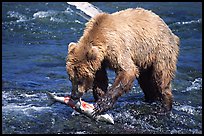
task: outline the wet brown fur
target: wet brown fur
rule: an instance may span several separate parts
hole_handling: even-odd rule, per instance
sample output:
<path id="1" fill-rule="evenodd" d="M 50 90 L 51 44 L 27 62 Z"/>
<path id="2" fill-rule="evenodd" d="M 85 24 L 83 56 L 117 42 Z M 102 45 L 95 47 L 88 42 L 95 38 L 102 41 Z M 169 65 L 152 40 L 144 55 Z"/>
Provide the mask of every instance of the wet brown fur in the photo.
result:
<path id="1" fill-rule="evenodd" d="M 83 82 L 79 91 L 83 92 L 88 89 L 93 88 L 94 92 L 94 96 L 96 100 L 103 95 L 107 90 L 108 84 L 108 80 L 105 68 L 109 67 L 116 72 L 116 78 L 108 94 L 114 99 L 116 99 L 124 93 L 131 89 L 134 80 L 137 78 L 141 88 L 144 92 L 146 101 L 161 100 L 168 109 L 171 109 L 172 103 L 171 82 L 174 77 L 176 69 L 177 59 L 179 52 L 179 38 L 175 35 L 172 32 L 160 17 L 152 12 L 141 8 L 137 8 L 135 9 L 129 9 L 111 14 L 104 13 L 97 15 L 88 22 L 84 31 L 84 33 L 76 45 L 71 46 L 70 45 L 66 63 L 66 68 L 71 80 L 76 76 L 79 81 Z M 117 90 L 120 85 L 121 88 Z"/>

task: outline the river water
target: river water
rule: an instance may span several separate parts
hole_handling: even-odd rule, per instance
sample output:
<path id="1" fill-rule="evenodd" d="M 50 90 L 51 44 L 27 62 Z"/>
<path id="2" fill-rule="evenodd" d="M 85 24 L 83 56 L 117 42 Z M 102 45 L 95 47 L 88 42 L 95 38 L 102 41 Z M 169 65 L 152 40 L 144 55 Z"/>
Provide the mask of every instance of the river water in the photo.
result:
<path id="1" fill-rule="evenodd" d="M 67 44 L 73 41 L 77 41 L 82 35 L 86 20 L 77 14 L 82 12 L 64 2 L 27 2 L 11 3 L 3 2 L 2 5 L 2 134 L 29 134 L 33 133 L 37 134 L 54 133 L 72 134 L 107 133 L 143 133 L 147 134 L 151 133 L 162 134 L 198 134 L 202 133 L 202 4 L 197 2 L 190 3 L 186 2 L 158 2 L 154 3 L 150 2 L 93 2 L 92 4 L 96 6 L 105 12 L 112 13 L 123 9 L 140 7 L 151 10 L 160 16 L 169 26 L 175 34 L 179 36 L 181 40 L 180 51 L 178 62 L 176 76 L 172 83 L 174 99 L 173 108 L 171 112 L 166 114 L 158 114 L 160 109 L 160 103 L 154 103 L 150 104 L 144 102 L 144 95 L 136 80 L 134 86 L 130 92 L 123 95 L 109 112 L 113 117 L 115 121 L 115 125 L 110 125 L 103 122 L 96 122 L 81 115 L 73 114 L 73 110 L 68 106 L 58 103 L 50 106 L 45 91 L 52 92 L 59 96 L 65 96 L 70 94 L 71 86 L 65 67 L 65 58 L 67 54 Z M 115 74 L 111 71 L 108 71 L 110 85 L 113 82 Z M 92 101 L 93 97 L 90 92 L 83 97 L 85 101 Z"/>

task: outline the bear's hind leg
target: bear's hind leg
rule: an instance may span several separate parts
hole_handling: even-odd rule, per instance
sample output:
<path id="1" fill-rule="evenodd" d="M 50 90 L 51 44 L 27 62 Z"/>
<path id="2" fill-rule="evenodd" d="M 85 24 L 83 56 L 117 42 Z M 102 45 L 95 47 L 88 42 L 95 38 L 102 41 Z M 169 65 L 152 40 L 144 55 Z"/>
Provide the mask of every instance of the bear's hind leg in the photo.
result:
<path id="1" fill-rule="evenodd" d="M 169 86 L 168 84 L 162 92 L 162 99 L 161 100 L 164 107 L 166 111 L 170 111 L 172 109 L 173 99 L 172 91 L 170 83 L 169 82 Z"/>
<path id="2" fill-rule="evenodd" d="M 96 102 L 100 97 L 102 97 L 104 95 L 107 90 L 108 84 L 108 80 L 107 73 L 104 67 L 103 67 L 97 71 L 96 74 L 93 84 L 93 95 Z"/>
<path id="3" fill-rule="evenodd" d="M 140 87 L 143 91 L 145 96 L 145 101 L 148 102 L 152 102 L 160 99 L 159 98 L 159 97 L 161 93 L 159 92 L 158 91 L 156 86 L 154 85 L 157 83 L 153 83 L 156 81 L 153 78 L 153 73 L 152 75 L 153 69 L 151 68 L 149 69 L 147 69 L 140 72 L 140 75 L 138 79 L 138 84 L 139 82 Z"/>
<path id="4" fill-rule="evenodd" d="M 170 111 L 172 108 L 173 98 L 171 85 L 171 81 L 173 78 L 174 74 L 173 74 L 175 70 L 173 69 L 171 69 L 167 67 L 165 68 L 161 67 L 161 65 L 158 65 L 158 66 L 154 68 L 154 73 L 153 71 L 154 78 L 156 82 L 155 86 L 160 94 L 161 94 L 159 99 L 162 103 L 164 108 L 165 108 L 166 111 Z M 161 68 L 163 69 L 158 69 Z"/>

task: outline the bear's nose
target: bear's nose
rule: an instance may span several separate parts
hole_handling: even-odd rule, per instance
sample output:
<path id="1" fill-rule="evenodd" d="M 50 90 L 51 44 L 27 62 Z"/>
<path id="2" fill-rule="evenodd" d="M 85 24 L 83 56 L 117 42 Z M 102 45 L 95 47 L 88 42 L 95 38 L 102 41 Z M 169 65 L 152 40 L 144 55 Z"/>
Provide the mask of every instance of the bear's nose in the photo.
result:
<path id="1" fill-rule="evenodd" d="M 79 100 L 83 94 L 84 93 L 79 93 L 81 92 L 77 93 L 72 93 L 71 95 L 71 99 L 75 100 Z"/>
<path id="2" fill-rule="evenodd" d="M 79 99 L 80 98 L 75 95 L 71 95 L 71 99 L 76 100 L 77 100 Z"/>

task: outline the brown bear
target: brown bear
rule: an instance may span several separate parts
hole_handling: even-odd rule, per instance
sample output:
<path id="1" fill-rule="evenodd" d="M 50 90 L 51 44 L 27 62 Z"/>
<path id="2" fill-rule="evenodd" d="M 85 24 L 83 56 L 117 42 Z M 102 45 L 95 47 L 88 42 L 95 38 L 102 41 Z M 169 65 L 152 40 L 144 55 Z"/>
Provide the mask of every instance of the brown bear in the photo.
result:
<path id="1" fill-rule="evenodd" d="M 99 14 L 92 18 L 86 25 L 83 35 L 77 43 L 69 43 L 68 52 L 66 63 L 67 72 L 72 83 L 72 92 L 71 97 L 74 99 L 79 99 L 87 90 L 92 89 L 94 97 L 96 101 L 95 108 L 93 114 L 94 115 L 104 112 L 111 108 L 118 98 L 124 93 L 129 91 L 133 85 L 133 81 L 137 79 L 140 86 L 144 93 L 146 101 L 153 101 L 157 100 L 161 101 L 167 110 L 171 110 L 172 106 L 172 101 L 171 82 L 174 77 L 179 50 L 179 38 L 175 35 L 172 32 L 162 19 L 157 15 L 151 11 L 140 8 L 129 9 L 110 14 L 104 13 Z M 112 86 L 108 89 L 108 79 L 106 71 L 106 67 L 115 71 L 116 77 Z"/>

